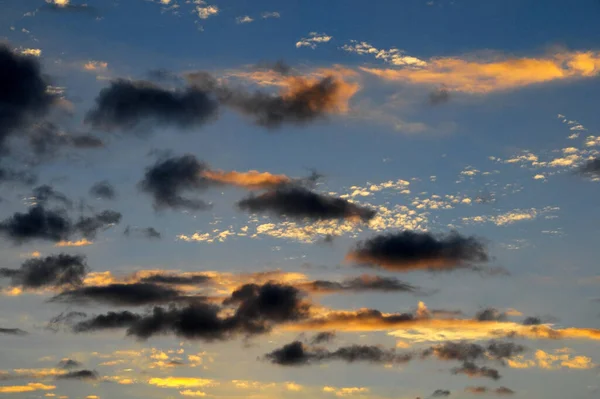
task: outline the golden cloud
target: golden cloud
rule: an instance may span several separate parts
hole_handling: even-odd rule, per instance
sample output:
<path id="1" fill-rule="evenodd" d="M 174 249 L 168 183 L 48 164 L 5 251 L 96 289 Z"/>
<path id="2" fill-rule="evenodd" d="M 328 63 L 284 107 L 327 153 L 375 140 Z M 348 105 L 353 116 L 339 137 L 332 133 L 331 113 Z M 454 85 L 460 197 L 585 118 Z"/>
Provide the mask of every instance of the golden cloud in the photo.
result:
<path id="1" fill-rule="evenodd" d="M 44 390 L 52 390 L 57 387 L 52 385 L 47 385 L 39 383 L 30 383 L 26 385 L 16 386 L 0 386 L 0 393 L 20 393 L 37 391 Z"/>
<path id="2" fill-rule="evenodd" d="M 234 185 L 251 189 L 261 189 L 275 186 L 291 182 L 290 178 L 284 175 L 275 175 L 268 172 L 259 172 L 255 170 L 251 170 L 247 172 L 241 172 L 233 171 L 227 172 L 219 170 L 210 170 L 202 172 L 202 176 L 208 179 L 216 181 L 221 183 Z"/>

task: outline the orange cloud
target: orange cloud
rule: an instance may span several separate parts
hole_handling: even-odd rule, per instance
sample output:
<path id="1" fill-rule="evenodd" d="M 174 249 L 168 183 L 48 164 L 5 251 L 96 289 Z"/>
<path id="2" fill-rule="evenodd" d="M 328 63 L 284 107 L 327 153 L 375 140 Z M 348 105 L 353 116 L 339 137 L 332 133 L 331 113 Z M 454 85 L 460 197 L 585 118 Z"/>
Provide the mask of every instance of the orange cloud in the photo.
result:
<path id="1" fill-rule="evenodd" d="M 200 387 L 211 386 L 215 384 L 215 380 L 195 378 L 185 377 L 167 377 L 165 378 L 152 378 L 147 382 L 151 385 L 154 385 L 163 388 L 195 388 Z"/>
<path id="2" fill-rule="evenodd" d="M 86 239 L 80 239 L 82 240 L 74 241 L 61 241 L 54 245 L 57 247 L 75 247 L 88 246 L 93 244 L 94 243 Z"/>
<path id="3" fill-rule="evenodd" d="M 361 68 L 361 70 L 387 80 L 438 86 L 443 85 L 449 90 L 481 94 L 498 91 L 511 90 L 531 85 L 561 80 L 596 76 L 600 71 L 600 52 L 587 51 L 589 52 L 565 52 L 539 58 L 479 59 L 463 59 L 455 57 L 449 57 L 435 58 L 428 61 L 425 67 L 418 68 L 386 69 L 378 68 Z"/>
<path id="4" fill-rule="evenodd" d="M 261 189 L 275 186 L 291 182 L 290 178 L 284 175 L 275 175 L 268 172 L 259 172 L 255 170 L 251 170 L 247 172 L 241 172 L 233 171 L 227 172 L 219 170 L 209 170 L 202 173 L 203 177 L 222 183 L 253 189 Z"/>
<path id="5" fill-rule="evenodd" d="M 40 383 L 28 383 L 30 384 L 19 386 L 0 386 L 0 393 L 20 393 L 37 391 L 42 390 L 52 390 L 56 388 L 56 386 L 49 385 L 45 385 Z"/>

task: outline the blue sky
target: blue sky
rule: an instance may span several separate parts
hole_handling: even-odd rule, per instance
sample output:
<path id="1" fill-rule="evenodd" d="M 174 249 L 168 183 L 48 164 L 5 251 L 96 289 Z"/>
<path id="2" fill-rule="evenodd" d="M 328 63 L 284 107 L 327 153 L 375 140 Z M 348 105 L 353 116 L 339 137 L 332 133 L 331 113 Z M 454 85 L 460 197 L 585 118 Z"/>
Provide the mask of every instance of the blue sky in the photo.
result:
<path id="1" fill-rule="evenodd" d="M 0 265 L 0 392 L 14 398 L 114 398 L 243 397 L 458 398 L 507 395 L 517 398 L 597 398 L 600 325 L 598 306 L 598 170 L 582 173 L 600 154 L 600 117 L 596 111 L 600 91 L 599 2 L 422 0 L 360 2 L 352 0 L 308 1 L 88 0 L 0 0 L 0 87 L 21 86 L 0 99 L 0 172 L 19 175 L 0 179 L 0 245 L 4 255 Z M 235 327 L 216 339 L 186 336 L 172 323 L 145 339 L 136 332 L 137 322 L 81 333 L 79 324 L 110 312 L 131 312 L 139 319 L 149 318 L 155 306 L 174 313 L 196 306 L 215 306 L 219 320 L 234 320 Z M 264 287 L 284 290 L 301 314 L 277 318 L 262 310 L 247 317 L 266 326 L 261 334 L 236 321 L 244 306 L 234 298 L 251 284 L 258 306 L 287 306 L 284 299 L 260 302 Z M 73 222 L 59 237 L 47 237 L 38 224 L 19 237 L 14 231 L 15 215 L 43 208 Z M 26 278 L 31 269 L 76 268 L 82 258 L 87 270 L 66 284 L 46 271 L 43 283 L 33 286 Z M 31 89 L 30 80 L 13 76 L 6 60 L 19 60 L 47 85 L 46 93 Z M 291 366 L 266 355 L 298 340 L 305 354 Z M 349 360 L 334 351 L 358 347 L 382 350 L 389 358 Z M 166 202 L 155 190 L 174 190 L 178 196 L 211 204 L 204 211 Z M 453 344 L 483 348 L 478 358 L 444 357 L 441 349 Z M 178 162 L 188 153 L 194 164 L 153 180 L 150 173 L 167 161 Z M 203 283 L 146 283 L 152 275 L 207 278 Z M 20 93 L 49 100 L 44 109 L 15 106 Z M 499 359 L 488 348 L 492 341 L 508 343 L 516 352 Z M 267 107 L 285 115 L 270 127 L 259 121 Z M 89 190 L 97 182 L 106 182 L 115 195 L 102 198 Z M 206 97 L 216 110 L 211 112 L 188 99 L 185 93 Z M 51 318 L 74 311 L 81 314 L 48 330 Z M 336 338 L 314 344 L 315 334 L 331 330 Z M 207 122 L 180 123 L 183 117 L 197 118 L 203 111 L 210 115 Z M 397 286 L 387 291 L 368 284 L 374 278 Z M 135 297 L 140 286 L 159 294 L 153 299 Z M 315 287 L 323 280 L 339 287 L 324 294 Z M 115 221 L 97 219 L 105 209 L 119 213 Z M 501 378 L 485 378 L 480 371 L 486 367 L 499 371 Z M 392 243 L 379 253 L 371 247 L 378 238 Z M 434 240 L 432 246 L 410 242 L 408 235 Z M 44 201 L 38 188 L 48 186 L 56 195 Z M 117 111 L 134 115 L 131 125 L 118 120 Z M 74 144 L 77 137 L 94 138 L 94 146 Z M 77 223 L 85 219 L 96 224 L 91 234 Z M 300 193 L 326 205 L 316 211 Z M 66 374 L 83 369 L 92 373 L 90 379 Z M 243 199 L 255 201 L 263 208 L 244 209 Z M 73 369 L 61 367 L 61 358 L 78 361 Z M 90 290 L 107 292 L 119 285 L 121 292 L 94 296 Z M 59 253 L 69 257 L 68 266 L 57 266 Z M 185 299 L 170 300 L 165 293 L 169 288 Z M 315 94 L 309 90 L 332 81 L 333 85 Z M 338 288 L 362 275 L 359 286 Z M 469 361 L 481 374 L 463 371 Z M 249 183 L 256 172 L 262 180 L 257 186 Z M 40 140 L 48 146 L 37 151 L 33 140 Z M 389 360 L 404 353 L 411 361 Z M 94 122 L 89 116 L 92 110 L 102 111 Z M 408 321 L 381 321 L 403 315 Z M 16 126 L 5 122 L 18 113 Z M 159 99 L 174 98 L 171 108 Z M 26 182 L 21 172 L 37 177 Z M 403 281 L 415 289 L 397 288 Z M 307 181 L 313 171 L 323 176 Z"/>

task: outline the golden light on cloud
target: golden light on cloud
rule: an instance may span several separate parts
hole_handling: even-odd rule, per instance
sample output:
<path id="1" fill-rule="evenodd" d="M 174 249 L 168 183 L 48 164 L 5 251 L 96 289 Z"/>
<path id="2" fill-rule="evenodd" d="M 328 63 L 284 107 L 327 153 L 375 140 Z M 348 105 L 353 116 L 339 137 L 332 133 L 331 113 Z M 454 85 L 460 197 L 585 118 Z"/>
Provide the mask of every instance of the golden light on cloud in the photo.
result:
<path id="1" fill-rule="evenodd" d="M 94 243 L 86 239 L 80 239 L 82 240 L 74 241 L 61 241 L 54 245 L 57 247 L 77 247 L 88 246 L 93 244 Z"/>
<path id="2" fill-rule="evenodd" d="M 328 386 L 323 387 L 323 392 L 332 393 L 339 397 L 342 397 L 354 395 L 365 394 L 369 393 L 369 389 L 364 387 L 345 387 L 339 388 Z"/>
<path id="3" fill-rule="evenodd" d="M 106 70 L 108 66 L 108 62 L 98 61 L 87 61 L 83 66 L 84 70 L 89 71 L 102 71 Z"/>
<path id="4" fill-rule="evenodd" d="M 185 388 L 196 388 L 210 386 L 217 384 L 214 380 L 197 378 L 183 377 L 167 377 L 165 378 L 151 378 L 148 382 L 148 384 L 156 386 L 163 388 L 176 388 L 180 389 Z"/>
<path id="5" fill-rule="evenodd" d="M 21 54 L 26 55 L 34 56 L 36 57 L 40 57 L 42 52 L 42 50 L 40 49 L 30 48 L 26 48 L 21 51 Z"/>
<path id="6" fill-rule="evenodd" d="M 207 394 L 201 391 L 185 390 L 184 390 L 179 392 L 182 396 L 197 397 L 203 397 Z"/>
<path id="7" fill-rule="evenodd" d="M 48 390 L 52 390 L 57 387 L 52 385 L 47 385 L 40 383 L 30 383 L 26 385 L 14 386 L 0 386 L 0 393 L 21 393 L 39 391 Z"/>
<path id="8" fill-rule="evenodd" d="M 479 94 L 516 89 L 531 85 L 561 80 L 596 76 L 600 71 L 600 52 L 588 51 L 586 52 L 564 52 L 538 58 L 472 59 L 453 57 L 442 57 L 429 60 L 426 66 L 418 68 L 403 68 L 399 69 L 383 68 L 360 68 L 365 72 L 387 80 L 435 86 L 444 85 L 448 90 Z"/>
<path id="9" fill-rule="evenodd" d="M 255 170 L 251 170 L 247 172 L 242 172 L 232 171 L 228 172 L 219 170 L 210 170 L 202 172 L 202 176 L 208 179 L 225 184 L 229 184 L 252 189 L 260 189 L 280 185 L 292 181 L 289 177 L 281 174 L 277 175 L 266 172 L 260 172 Z"/>
<path id="10" fill-rule="evenodd" d="M 554 354 L 546 352 L 542 350 L 537 350 L 535 353 L 534 359 L 527 359 L 523 356 L 518 356 L 513 359 L 507 359 L 506 362 L 509 367 L 519 369 L 537 367 L 548 370 L 557 370 L 565 368 L 583 370 L 591 369 L 596 367 L 591 358 L 586 356 L 571 356 L 569 348 L 554 350 Z"/>

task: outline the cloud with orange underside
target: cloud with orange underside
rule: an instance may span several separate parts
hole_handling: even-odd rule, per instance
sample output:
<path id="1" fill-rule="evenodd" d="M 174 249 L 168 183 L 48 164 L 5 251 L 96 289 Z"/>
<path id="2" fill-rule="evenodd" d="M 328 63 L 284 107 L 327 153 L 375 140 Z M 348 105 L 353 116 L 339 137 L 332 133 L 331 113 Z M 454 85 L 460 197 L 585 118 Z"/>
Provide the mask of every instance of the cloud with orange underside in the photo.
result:
<path id="1" fill-rule="evenodd" d="M 491 59 L 470 59 L 455 57 L 446 57 L 434 58 L 428 61 L 426 66 L 417 68 L 409 67 L 399 69 L 362 67 L 360 69 L 365 72 L 379 77 L 385 80 L 435 86 L 443 85 L 449 90 L 477 94 L 482 94 L 494 92 L 512 90 L 532 85 L 564 80 L 597 76 L 600 71 L 600 52 L 588 51 L 584 52 L 560 52 L 543 57 Z"/>
<path id="2" fill-rule="evenodd" d="M 202 172 L 202 177 L 224 184 L 228 184 L 251 189 L 261 189 L 268 188 L 291 182 L 291 179 L 287 176 L 280 174 L 278 175 L 267 172 L 261 172 L 254 170 L 252 170 L 245 172 L 214 170 L 207 170 Z"/>
<path id="3" fill-rule="evenodd" d="M 88 246 L 93 244 L 94 243 L 86 239 L 80 239 L 82 240 L 74 241 L 61 241 L 54 245 L 57 247 L 77 247 Z"/>

